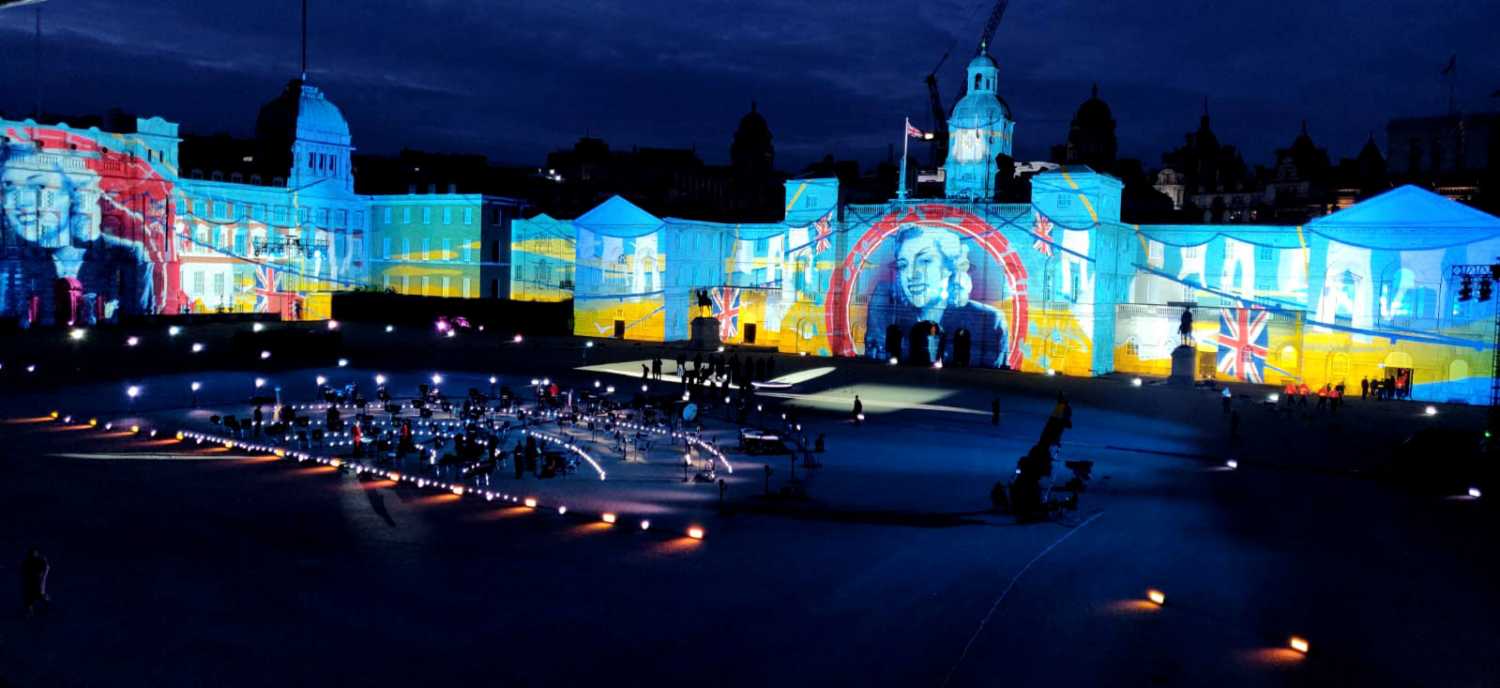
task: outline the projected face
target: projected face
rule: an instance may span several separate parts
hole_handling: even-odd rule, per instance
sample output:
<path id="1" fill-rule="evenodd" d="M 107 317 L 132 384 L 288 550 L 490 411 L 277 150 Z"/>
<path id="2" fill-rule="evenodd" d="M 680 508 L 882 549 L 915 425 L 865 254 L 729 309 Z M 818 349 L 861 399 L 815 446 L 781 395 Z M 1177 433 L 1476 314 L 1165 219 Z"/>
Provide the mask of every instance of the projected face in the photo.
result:
<path id="1" fill-rule="evenodd" d="M 6 227 L 28 242 L 47 248 L 57 248 L 67 244 L 67 229 L 70 223 L 69 214 L 70 201 L 67 195 L 61 192 L 65 185 L 64 175 L 60 171 L 24 169 L 11 158 L 0 170 L 0 192 L 3 196 L 3 210 Z"/>
<path id="2" fill-rule="evenodd" d="M 866 355 L 884 360 L 911 356 L 910 343 L 921 324 L 940 341 L 927 352 L 930 359 L 975 366 L 1019 365 L 1021 353 L 1007 333 L 1028 331 L 1027 277 L 1024 264 L 1004 236 L 982 218 L 967 210 L 937 203 L 893 210 L 861 232 L 839 267 L 846 278 L 830 282 L 825 317 L 831 351 L 839 355 Z"/>
<path id="3" fill-rule="evenodd" d="M 901 243 L 898 248 L 896 263 L 897 280 L 902 294 L 911 306 L 921 308 L 944 304 L 947 299 L 947 283 L 953 272 L 945 265 L 936 239 L 928 234 L 919 230 L 916 236 Z"/>
<path id="4" fill-rule="evenodd" d="M 22 240 L 43 248 L 64 248 L 74 241 L 89 241 L 98 235 L 96 214 L 89 209 L 98 190 L 98 177 L 90 171 L 64 172 L 58 164 L 39 157 L 12 153 L 0 167 L 0 199 L 5 227 L 19 236 Z"/>

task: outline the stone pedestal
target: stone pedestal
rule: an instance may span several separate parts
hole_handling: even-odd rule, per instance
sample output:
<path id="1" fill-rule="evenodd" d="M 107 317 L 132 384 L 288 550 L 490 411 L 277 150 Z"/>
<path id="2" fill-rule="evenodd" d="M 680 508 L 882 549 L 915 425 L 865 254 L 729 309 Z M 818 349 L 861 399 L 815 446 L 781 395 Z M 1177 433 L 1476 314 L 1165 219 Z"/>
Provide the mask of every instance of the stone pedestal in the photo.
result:
<path id="1" fill-rule="evenodd" d="M 720 324 L 717 319 L 710 317 L 698 317 L 691 320 L 690 331 L 690 342 L 692 347 L 701 350 L 717 350 L 722 344 L 720 337 Z"/>
<path id="2" fill-rule="evenodd" d="M 1171 373 L 1168 379 L 1168 384 L 1191 386 L 1195 383 L 1196 363 L 1197 354 L 1195 347 L 1184 345 L 1180 345 L 1171 352 Z"/>

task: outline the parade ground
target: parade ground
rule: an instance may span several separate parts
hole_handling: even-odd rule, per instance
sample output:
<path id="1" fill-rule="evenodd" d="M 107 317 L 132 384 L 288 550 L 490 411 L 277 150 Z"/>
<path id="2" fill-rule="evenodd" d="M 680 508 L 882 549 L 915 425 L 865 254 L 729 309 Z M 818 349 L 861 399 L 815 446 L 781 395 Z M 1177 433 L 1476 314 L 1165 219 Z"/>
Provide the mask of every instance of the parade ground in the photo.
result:
<path id="1" fill-rule="evenodd" d="M 722 355 L 775 362 L 759 386 L 684 387 L 672 346 L 344 323 L 332 337 L 324 324 L 243 323 L 16 337 L 0 364 L 0 502 L 0 576 L 16 585 L 21 557 L 34 546 L 50 560 L 49 605 L 30 618 L 12 603 L 0 617 L 0 686 L 394 685 L 462 681 L 477 685 L 913 686 L 1482 686 L 1500 676 L 1495 496 L 1413 490 L 1388 471 L 1396 447 L 1419 431 L 1481 432 L 1485 408 L 1359 399 L 1358 385 L 1340 410 L 1286 405 L 1273 388 L 1233 385 L 1227 414 L 1220 389 L 1182 388 L 1126 376 L 1076 378 L 1004 371 L 920 368 L 733 348 Z M 1068 479 L 1062 461 L 1094 462 L 1076 508 L 1030 523 L 993 509 L 991 486 L 1011 478 L 1062 394 L 1073 408 L 1052 481 Z M 442 428 L 459 428 L 469 390 L 484 400 L 471 418 L 506 459 L 479 472 L 443 459 Z M 269 427 L 278 399 L 310 420 L 275 438 Z M 398 438 L 405 420 L 419 449 L 394 459 L 381 452 L 378 437 Z M 517 475 L 511 449 L 531 437 L 540 457 Z M 410 402 L 437 389 L 452 403 L 423 415 Z M 224 419 L 251 420 L 259 396 L 267 421 L 233 431 Z M 762 436 L 775 435 L 791 453 L 754 453 Z M 356 384 L 369 407 L 328 395 Z M 350 427 L 364 412 L 357 455 Z M 375 400 L 380 381 L 396 411 Z M 682 418 L 683 392 L 694 405 L 691 421 Z"/>

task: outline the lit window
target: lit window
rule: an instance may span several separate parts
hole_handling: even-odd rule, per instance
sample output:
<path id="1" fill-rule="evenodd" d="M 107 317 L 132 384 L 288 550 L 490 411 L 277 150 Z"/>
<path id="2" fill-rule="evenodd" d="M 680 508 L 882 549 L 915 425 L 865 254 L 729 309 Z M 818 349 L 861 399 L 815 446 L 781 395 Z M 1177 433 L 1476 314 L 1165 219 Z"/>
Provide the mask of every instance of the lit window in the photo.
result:
<path id="1" fill-rule="evenodd" d="M 452 207 L 444 207 L 442 210 L 442 221 L 444 225 L 452 224 Z"/>
<path id="2" fill-rule="evenodd" d="M 431 207 L 423 207 L 421 212 L 422 224 L 431 224 Z"/>
<path id="3" fill-rule="evenodd" d="M 472 224 L 473 216 L 473 209 L 466 206 L 463 210 L 463 224 L 468 225 Z"/>

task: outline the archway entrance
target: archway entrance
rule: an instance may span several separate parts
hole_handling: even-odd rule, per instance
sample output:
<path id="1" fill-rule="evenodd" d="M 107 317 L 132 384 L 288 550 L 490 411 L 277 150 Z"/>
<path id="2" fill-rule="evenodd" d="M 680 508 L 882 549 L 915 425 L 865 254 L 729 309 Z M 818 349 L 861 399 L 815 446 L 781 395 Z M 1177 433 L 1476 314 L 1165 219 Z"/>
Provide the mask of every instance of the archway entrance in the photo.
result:
<path id="1" fill-rule="evenodd" d="M 970 364 L 970 354 L 972 343 L 972 337 L 970 331 L 966 328 L 961 328 L 954 332 L 951 355 L 951 364 L 955 366 L 966 367 Z"/>
<path id="2" fill-rule="evenodd" d="M 919 366 L 928 365 L 942 358 L 942 330 L 937 324 L 930 321 L 923 321 L 916 324 L 911 328 L 908 338 L 908 354 L 905 360 L 910 364 Z"/>
<path id="3" fill-rule="evenodd" d="M 903 358 L 903 341 L 907 335 L 901 326 L 892 323 L 886 330 L 885 339 L 885 352 L 887 357 Z"/>

